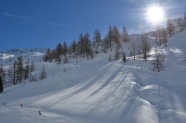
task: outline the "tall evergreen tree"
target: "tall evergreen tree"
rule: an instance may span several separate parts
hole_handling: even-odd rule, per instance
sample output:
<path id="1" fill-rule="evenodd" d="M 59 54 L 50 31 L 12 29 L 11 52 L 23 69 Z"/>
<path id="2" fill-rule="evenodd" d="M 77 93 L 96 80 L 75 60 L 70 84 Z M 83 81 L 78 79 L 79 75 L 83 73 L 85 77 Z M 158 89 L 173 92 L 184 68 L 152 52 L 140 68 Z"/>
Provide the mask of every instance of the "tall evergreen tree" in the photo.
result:
<path id="1" fill-rule="evenodd" d="M 141 39 L 141 43 L 142 47 L 141 45 L 142 48 L 142 52 L 144 56 L 143 57 L 146 61 L 147 59 L 147 54 L 150 49 L 150 45 L 148 39 L 147 34 L 143 34 Z"/>
<path id="2" fill-rule="evenodd" d="M 84 40 L 84 37 L 82 33 L 79 35 L 78 46 L 80 55 L 82 56 L 84 52 L 83 44 Z"/>
<path id="3" fill-rule="evenodd" d="M 0 74 L 2 78 L 2 81 L 5 82 L 6 80 L 6 72 L 3 68 L 2 66 L 0 69 Z"/>
<path id="4" fill-rule="evenodd" d="M 108 31 L 107 36 L 106 40 L 107 39 L 109 46 L 108 44 L 109 47 L 107 48 L 111 48 L 111 52 L 112 50 L 113 37 L 113 29 L 111 25 L 110 24 Z"/>
<path id="5" fill-rule="evenodd" d="M 126 27 L 123 27 L 122 32 L 122 39 L 125 43 L 130 41 L 129 35 L 127 31 Z"/>
<path id="6" fill-rule="evenodd" d="M 125 64 L 127 60 L 126 59 L 126 55 L 124 51 L 123 56 L 123 58 L 122 59 Z"/>
<path id="7" fill-rule="evenodd" d="M 120 43 L 121 38 L 120 33 L 116 26 L 114 26 L 113 31 L 113 36 L 115 43 L 119 46 L 121 42 Z"/>
<path id="8" fill-rule="evenodd" d="M 61 43 L 58 43 L 55 50 L 56 54 L 55 60 L 58 62 L 59 65 L 61 62 L 61 56 L 63 52 L 63 47 Z"/>
<path id="9" fill-rule="evenodd" d="M 75 53 L 76 52 L 77 44 L 75 40 L 74 40 L 71 47 L 72 47 L 72 53 Z"/>
<path id="10" fill-rule="evenodd" d="M 93 42 L 94 42 L 93 45 L 95 46 L 96 50 L 96 55 L 98 53 L 98 49 L 101 44 L 101 35 L 98 29 L 96 29 L 94 33 Z"/>
<path id="11" fill-rule="evenodd" d="M 17 84 L 16 79 L 16 63 L 17 65 L 16 61 L 11 65 L 9 65 L 7 77 L 8 77 L 8 81 L 14 85 Z"/>
<path id="12" fill-rule="evenodd" d="M 63 53 L 65 57 L 67 55 L 68 47 L 65 41 L 63 44 Z"/>
<path id="13" fill-rule="evenodd" d="M 16 74 L 17 72 L 17 79 L 16 77 L 17 81 L 16 79 L 17 82 L 22 82 L 23 74 L 24 76 L 23 71 L 24 73 L 23 64 L 23 60 L 22 56 L 21 56 L 17 58 L 18 62 L 17 63 L 17 69 Z"/>
<path id="14" fill-rule="evenodd" d="M 3 86 L 3 81 L 1 75 L 0 78 L 0 93 L 2 93 L 4 89 Z"/>
<path id="15" fill-rule="evenodd" d="M 29 62 L 27 62 L 25 67 L 24 70 L 24 80 L 28 79 L 30 74 L 30 67 Z"/>
<path id="16" fill-rule="evenodd" d="M 10 64 L 8 70 L 7 74 L 7 78 L 8 82 L 12 83 L 13 82 L 12 79 L 12 68 Z"/>
<path id="17" fill-rule="evenodd" d="M 35 69 L 35 66 L 33 61 L 32 61 L 30 66 L 30 70 L 32 73 Z"/>
<path id="18" fill-rule="evenodd" d="M 118 60 L 119 58 L 119 54 L 120 56 L 119 52 L 119 48 L 116 47 L 115 50 L 115 60 Z"/>
<path id="19" fill-rule="evenodd" d="M 47 61 L 51 62 L 52 60 L 52 56 L 50 48 L 48 48 L 46 53 L 44 57 L 44 61 L 47 62 Z"/>

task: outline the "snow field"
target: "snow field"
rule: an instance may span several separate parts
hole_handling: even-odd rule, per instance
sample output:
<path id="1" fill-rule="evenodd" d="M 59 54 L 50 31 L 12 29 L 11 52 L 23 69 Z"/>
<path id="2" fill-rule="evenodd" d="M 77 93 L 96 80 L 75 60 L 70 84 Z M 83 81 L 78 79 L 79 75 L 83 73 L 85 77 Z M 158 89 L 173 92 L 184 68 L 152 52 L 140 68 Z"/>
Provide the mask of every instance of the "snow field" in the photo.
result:
<path id="1" fill-rule="evenodd" d="M 186 78 L 185 74 L 186 70 L 185 55 L 186 51 L 185 44 L 185 32 L 182 32 L 169 39 L 169 45 L 166 47 L 161 47 L 166 56 L 164 64 L 165 64 L 164 70 L 159 73 L 157 72 L 152 72 L 150 63 L 137 58 L 135 62 L 130 57 L 128 62 L 124 64 L 121 60 L 108 62 L 108 57 L 109 53 L 105 54 L 99 54 L 94 60 L 85 60 L 81 59 L 69 61 L 69 63 L 65 65 L 64 64 L 58 65 L 55 63 L 44 63 L 37 60 L 36 65 L 39 73 L 39 68 L 43 63 L 46 67 L 46 70 L 48 74 L 48 78 L 45 80 L 24 85 L 15 85 L 17 86 L 7 88 L 4 93 L 0 95 L 0 104 L 6 103 L 6 106 L 0 106 L 0 121 L 3 123 L 26 123 L 95 123 L 106 123 L 121 122 L 142 123 L 146 122 L 155 123 L 168 123 L 166 122 L 175 123 L 186 123 L 186 95 L 185 91 L 186 87 Z M 41 111 L 41 117 L 38 112 L 38 111 Z M 19 107 L 22 103 L 23 108 Z M 37 55 L 42 56 L 38 52 Z M 67 72 L 63 72 L 65 68 Z"/>

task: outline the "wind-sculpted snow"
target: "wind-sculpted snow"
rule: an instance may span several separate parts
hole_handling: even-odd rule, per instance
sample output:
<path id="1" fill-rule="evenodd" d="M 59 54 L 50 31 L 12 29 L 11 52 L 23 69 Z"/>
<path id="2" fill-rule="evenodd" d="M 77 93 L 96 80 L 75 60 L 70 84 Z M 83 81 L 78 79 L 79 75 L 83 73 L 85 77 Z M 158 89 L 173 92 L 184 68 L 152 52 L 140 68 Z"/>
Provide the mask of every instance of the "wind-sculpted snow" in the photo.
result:
<path id="1" fill-rule="evenodd" d="M 142 87 L 140 90 L 139 96 L 144 99 L 148 101 L 152 104 L 155 105 L 160 103 L 164 103 L 162 102 L 166 101 L 167 97 L 167 93 L 165 89 L 159 86 L 155 85 L 147 85 L 149 86 Z"/>

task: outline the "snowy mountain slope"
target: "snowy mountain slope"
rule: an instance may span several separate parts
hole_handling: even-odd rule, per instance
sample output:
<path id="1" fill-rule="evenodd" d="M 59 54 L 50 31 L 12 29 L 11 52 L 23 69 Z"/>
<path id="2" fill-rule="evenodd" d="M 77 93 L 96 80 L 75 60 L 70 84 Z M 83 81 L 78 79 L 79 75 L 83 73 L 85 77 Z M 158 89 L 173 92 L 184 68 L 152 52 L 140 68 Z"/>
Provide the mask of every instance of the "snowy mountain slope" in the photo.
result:
<path id="1" fill-rule="evenodd" d="M 165 62 L 165 69 L 159 73 L 157 72 L 152 72 L 150 63 L 137 58 L 136 61 L 131 60 L 124 64 L 121 60 L 108 62 L 108 57 L 109 53 L 105 54 L 99 54 L 94 60 L 86 60 L 80 59 L 76 60 L 72 60 L 67 64 L 58 65 L 55 63 L 47 63 L 39 62 L 39 59 L 36 63 L 38 67 L 45 64 L 48 75 L 47 79 L 39 82 L 23 85 L 17 85 L 6 89 L 4 93 L 0 95 L 0 121 L 3 123 L 52 123 L 57 123 L 61 122 L 66 123 L 106 123 L 121 122 L 142 123 L 146 122 L 155 123 L 161 122 L 162 123 L 186 123 L 186 98 L 185 100 L 186 79 L 185 75 L 186 69 L 186 63 L 185 59 L 186 47 L 185 36 L 186 32 L 182 32 L 169 39 L 169 45 L 166 47 L 160 47 L 166 55 Z M 38 111 L 41 111 L 41 116 L 39 115 Z M 67 72 L 63 72 L 65 68 Z M 29 57 L 33 55 L 32 53 Z M 22 109 L 20 106 L 22 104 Z"/>
<path id="2" fill-rule="evenodd" d="M 39 48 L 41 49 L 37 48 L 39 49 L 14 49 L 5 51 L 1 51 L 0 54 L 0 68 L 2 65 L 4 69 L 7 70 L 10 64 L 13 64 L 18 57 L 22 56 L 23 58 L 23 62 L 24 64 L 29 61 L 30 63 L 33 62 L 36 64 L 36 68 L 38 68 L 38 62 L 39 64 L 42 60 L 42 58 L 46 52 L 46 48 Z"/>

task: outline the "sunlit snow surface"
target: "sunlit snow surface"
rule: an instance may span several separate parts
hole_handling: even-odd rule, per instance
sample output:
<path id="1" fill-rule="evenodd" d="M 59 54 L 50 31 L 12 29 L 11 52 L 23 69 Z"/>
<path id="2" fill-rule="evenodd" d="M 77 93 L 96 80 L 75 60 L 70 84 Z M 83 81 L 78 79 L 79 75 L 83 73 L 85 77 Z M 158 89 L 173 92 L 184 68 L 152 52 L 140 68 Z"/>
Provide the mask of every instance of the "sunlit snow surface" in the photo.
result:
<path id="1" fill-rule="evenodd" d="M 2 53 L 4 54 L 0 54 L 0 59 L 1 59 L 5 60 L 10 58 L 13 57 L 14 57 L 14 55 L 6 54 Z"/>
<path id="2" fill-rule="evenodd" d="M 185 77 L 186 69 L 186 63 L 185 58 L 186 48 L 185 36 L 186 32 L 182 32 L 169 39 L 169 43 L 167 47 L 160 47 L 166 54 L 164 70 L 159 73 L 151 71 L 151 64 L 138 58 L 134 61 L 128 57 L 131 60 L 124 64 L 121 60 L 108 62 L 109 53 L 105 54 L 100 54 L 93 60 L 80 59 L 76 60 L 69 60 L 68 64 L 45 63 L 41 61 L 43 54 L 38 52 L 27 53 L 28 57 L 25 57 L 25 61 L 29 57 L 30 59 L 35 61 L 36 67 L 36 74 L 40 72 L 40 68 L 44 63 L 48 76 L 49 77 L 45 80 L 28 84 L 22 84 L 6 88 L 4 93 L 0 95 L 0 122 L 3 123 L 147 123 L 145 122 L 152 123 L 186 123 L 186 75 Z M 41 116 L 39 115 L 39 111 L 41 111 Z M 2 105 L 5 101 L 5 106 Z M 154 53 L 152 50 L 152 56 Z M 22 109 L 20 106 L 22 104 Z"/>

